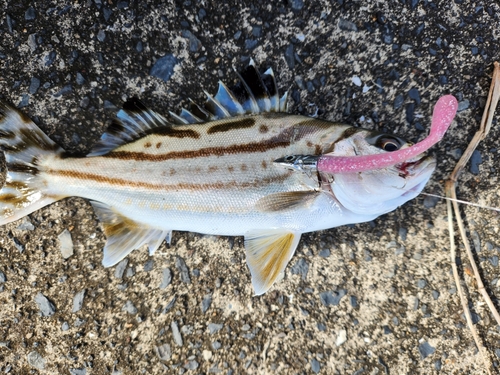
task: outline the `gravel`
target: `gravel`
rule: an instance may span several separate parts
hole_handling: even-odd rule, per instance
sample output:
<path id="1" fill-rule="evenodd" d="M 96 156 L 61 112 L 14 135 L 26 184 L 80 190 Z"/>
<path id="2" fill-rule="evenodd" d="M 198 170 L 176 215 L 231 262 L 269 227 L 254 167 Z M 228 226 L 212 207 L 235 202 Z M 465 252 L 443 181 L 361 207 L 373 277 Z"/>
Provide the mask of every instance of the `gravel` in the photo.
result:
<path id="1" fill-rule="evenodd" d="M 328 291 L 320 293 L 320 299 L 321 303 L 325 306 L 333 305 L 334 306 L 339 305 L 341 299 L 347 294 L 347 290 L 343 289 L 338 290 L 340 291 Z"/>
<path id="2" fill-rule="evenodd" d="M 40 370 L 44 370 L 45 368 L 46 362 L 44 358 L 37 352 L 36 351 L 32 351 L 27 355 L 27 359 L 30 366 Z"/>
<path id="3" fill-rule="evenodd" d="M 165 289 L 171 283 L 172 279 L 172 274 L 170 269 L 169 268 L 165 268 L 162 272 L 162 280 L 159 288 L 161 289 Z"/>
<path id="4" fill-rule="evenodd" d="M 125 311 L 130 314 L 133 315 L 137 314 L 138 310 L 137 309 L 131 300 L 127 300 L 125 304 L 122 308 L 122 311 Z"/>
<path id="5" fill-rule="evenodd" d="M 58 237 L 59 238 L 60 248 L 61 253 L 64 259 L 68 259 L 70 257 L 74 254 L 74 249 L 71 234 L 66 228 Z"/>
<path id="6" fill-rule="evenodd" d="M 213 334 L 219 331 L 223 328 L 223 324 L 210 323 L 209 322 L 208 327 L 210 334 Z"/>
<path id="7" fill-rule="evenodd" d="M 40 292 L 35 296 L 35 301 L 40 311 L 42 317 L 49 317 L 55 314 L 56 310 L 56 308 L 54 304 L 46 297 Z"/>
<path id="8" fill-rule="evenodd" d="M 208 294 L 206 295 L 205 295 L 202 301 L 201 306 L 202 313 L 206 313 L 210 307 L 212 303 L 212 294 Z"/>
<path id="9" fill-rule="evenodd" d="M 309 268 L 309 263 L 303 258 L 299 258 L 291 267 L 290 269 L 291 273 L 297 275 L 301 275 L 302 280 L 306 280 Z"/>
<path id="10" fill-rule="evenodd" d="M 175 265 L 178 270 L 180 274 L 180 278 L 183 283 L 190 284 L 191 282 L 189 271 L 189 270 L 185 262 L 181 257 L 177 257 L 176 260 Z"/>
<path id="11" fill-rule="evenodd" d="M 426 358 L 434 353 L 436 349 L 433 347 L 427 342 L 423 342 L 419 345 L 418 349 L 421 356 L 421 359 L 425 359 Z"/>
<path id="12" fill-rule="evenodd" d="M 125 271 L 128 264 L 128 260 L 129 259 L 125 258 L 116 265 L 114 276 L 118 279 L 122 279 Z"/>
<path id="13" fill-rule="evenodd" d="M 174 341 L 177 346 L 182 347 L 183 345 L 183 340 L 180 332 L 178 326 L 177 322 L 173 321 L 171 323 L 171 328 L 173 336 Z"/>
<path id="14" fill-rule="evenodd" d="M 155 351 L 159 359 L 163 361 L 168 361 L 171 359 L 172 351 L 171 353 L 171 348 L 169 344 L 162 344 L 164 345 L 156 346 L 155 347 Z"/>
<path id="15" fill-rule="evenodd" d="M 150 75 L 161 79 L 166 82 L 170 79 L 174 72 L 174 68 L 179 62 L 177 58 L 172 54 L 168 54 L 158 59 L 152 67 L 149 73 Z"/>
<path id="16" fill-rule="evenodd" d="M 73 307 L 72 312 L 74 313 L 80 311 L 83 305 L 84 296 L 86 291 L 85 289 L 84 289 L 75 294 L 75 295 L 73 299 Z"/>

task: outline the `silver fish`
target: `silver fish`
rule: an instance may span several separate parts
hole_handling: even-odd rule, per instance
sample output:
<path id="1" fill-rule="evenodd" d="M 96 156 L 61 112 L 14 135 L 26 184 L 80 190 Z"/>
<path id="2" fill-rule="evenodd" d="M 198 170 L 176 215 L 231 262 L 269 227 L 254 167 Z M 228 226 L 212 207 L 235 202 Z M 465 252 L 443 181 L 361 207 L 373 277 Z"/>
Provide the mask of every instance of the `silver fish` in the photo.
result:
<path id="1" fill-rule="evenodd" d="M 357 173 L 331 175 L 320 173 L 313 168 L 291 168 L 273 162 L 288 155 L 317 155 L 328 154 L 340 156 L 367 155 L 389 152 L 409 146 L 407 142 L 395 136 L 312 118 L 285 113 L 287 95 L 280 98 L 272 69 L 260 74 L 252 62 L 239 76 L 241 81 L 231 89 L 220 82 L 216 96 L 207 95 L 205 106 L 195 104 L 178 114 L 171 113 L 172 122 L 144 106 L 137 99 L 129 100 L 88 156 L 81 158 L 69 157 L 28 118 L 17 110 L 4 104 L 0 104 L 0 145 L 5 153 L 7 169 L 6 181 L 0 192 L 0 225 L 15 221 L 46 205 L 69 196 L 79 196 L 90 200 L 103 227 L 107 240 L 104 249 L 103 266 L 113 266 L 135 249 L 147 244 L 151 256 L 164 240 L 170 241 L 172 230 L 189 231 L 219 235 L 244 236 L 247 262 L 251 273 L 254 292 L 258 295 L 265 293 L 284 270 L 294 253 L 302 233 L 371 220 L 396 208 L 419 194 L 435 169 L 435 159 L 425 155 L 388 168 Z"/>

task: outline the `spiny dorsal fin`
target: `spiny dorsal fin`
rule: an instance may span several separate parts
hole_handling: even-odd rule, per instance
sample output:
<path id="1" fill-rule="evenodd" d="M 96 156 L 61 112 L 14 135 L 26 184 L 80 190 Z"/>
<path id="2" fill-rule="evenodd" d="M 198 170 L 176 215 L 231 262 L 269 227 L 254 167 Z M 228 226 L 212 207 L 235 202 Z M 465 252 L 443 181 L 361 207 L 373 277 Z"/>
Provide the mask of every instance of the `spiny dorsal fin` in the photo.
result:
<path id="1" fill-rule="evenodd" d="M 259 73 L 253 60 L 250 61 L 249 65 L 240 72 L 236 71 L 240 81 L 229 89 L 223 82 L 219 82 L 217 94 L 213 96 L 205 92 L 207 99 L 203 106 L 198 105 L 192 101 L 190 110 L 183 109 L 180 115 L 172 114 L 175 123 L 190 124 L 221 119 L 247 114 L 255 114 L 269 112 L 287 112 L 287 92 L 280 98 L 274 75 L 273 70 L 269 69 L 263 73 Z"/>
<path id="2" fill-rule="evenodd" d="M 142 227 L 134 221 L 127 218 L 114 211 L 111 207 L 101 202 L 90 201 L 102 226 L 107 239 L 104 249 L 103 266 L 109 267 L 114 265 L 126 257 L 132 251 L 148 243 L 149 253 L 152 256 L 165 239 L 170 243 L 171 231 L 167 231 Z"/>
<path id="3" fill-rule="evenodd" d="M 246 260 L 252 276 L 252 284 L 256 295 L 260 295 L 266 292 L 270 288 L 277 278 L 280 273 L 283 272 L 294 253 L 302 234 L 288 231 L 281 229 L 267 229 L 265 230 L 254 230 L 247 233 L 245 237 Z"/>
<path id="4" fill-rule="evenodd" d="M 103 155 L 122 145 L 136 140 L 148 134 L 154 129 L 163 127 L 172 126 L 164 117 L 149 109 L 136 98 L 131 98 L 124 103 L 123 109 L 118 112 L 116 117 L 98 142 L 87 156 L 96 156 Z"/>

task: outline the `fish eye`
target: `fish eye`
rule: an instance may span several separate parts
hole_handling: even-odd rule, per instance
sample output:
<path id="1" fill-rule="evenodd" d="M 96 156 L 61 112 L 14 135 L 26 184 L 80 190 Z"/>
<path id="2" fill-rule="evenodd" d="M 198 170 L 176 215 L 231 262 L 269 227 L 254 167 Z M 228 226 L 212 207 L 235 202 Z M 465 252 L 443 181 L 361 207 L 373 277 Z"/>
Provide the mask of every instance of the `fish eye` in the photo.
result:
<path id="1" fill-rule="evenodd" d="M 376 146 L 384 150 L 384 151 L 391 152 L 399 150 L 401 146 L 401 144 L 399 140 L 395 138 L 391 137 L 384 136 L 384 137 L 379 138 L 376 143 Z"/>

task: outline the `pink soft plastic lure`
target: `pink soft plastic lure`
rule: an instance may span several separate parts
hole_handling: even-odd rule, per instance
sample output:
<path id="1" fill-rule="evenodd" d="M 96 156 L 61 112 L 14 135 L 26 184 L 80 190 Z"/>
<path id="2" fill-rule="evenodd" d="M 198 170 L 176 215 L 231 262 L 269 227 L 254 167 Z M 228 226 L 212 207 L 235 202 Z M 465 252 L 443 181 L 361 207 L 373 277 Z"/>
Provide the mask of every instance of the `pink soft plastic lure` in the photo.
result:
<path id="1" fill-rule="evenodd" d="M 322 155 L 317 162 L 316 170 L 332 174 L 335 173 L 353 173 L 382 168 L 401 163 L 414 157 L 424 152 L 441 140 L 454 118 L 458 107 L 458 103 L 455 97 L 451 95 L 446 95 L 439 99 L 434 108 L 431 127 L 429 136 L 420 142 L 414 145 L 404 149 L 387 153 L 372 155 L 345 157 L 340 156 Z"/>

